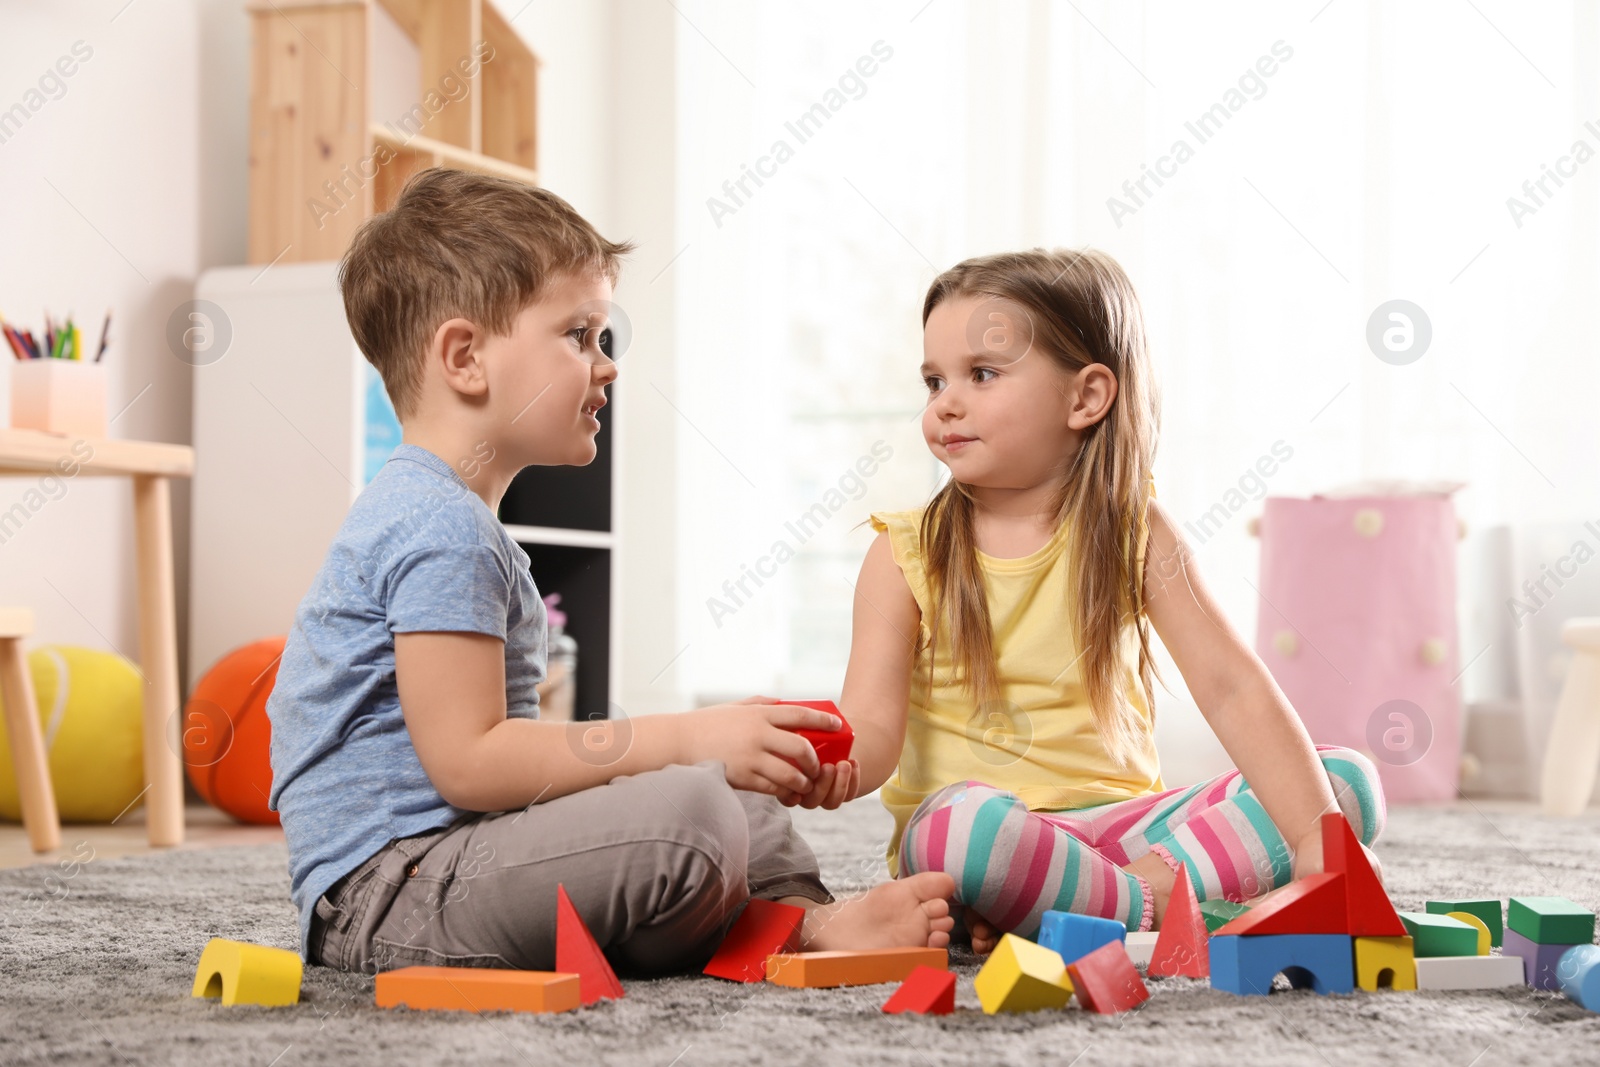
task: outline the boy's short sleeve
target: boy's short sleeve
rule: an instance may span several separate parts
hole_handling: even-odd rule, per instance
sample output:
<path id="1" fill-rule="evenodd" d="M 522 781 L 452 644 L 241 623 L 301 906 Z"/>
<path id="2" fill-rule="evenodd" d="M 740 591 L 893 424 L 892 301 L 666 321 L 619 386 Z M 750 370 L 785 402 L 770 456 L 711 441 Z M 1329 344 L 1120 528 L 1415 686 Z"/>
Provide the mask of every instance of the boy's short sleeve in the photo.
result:
<path id="1" fill-rule="evenodd" d="M 474 632 L 506 639 L 511 590 L 498 556 L 487 546 L 460 544 L 420 549 L 397 560 L 389 577 L 386 607 L 388 627 L 391 632 Z"/>

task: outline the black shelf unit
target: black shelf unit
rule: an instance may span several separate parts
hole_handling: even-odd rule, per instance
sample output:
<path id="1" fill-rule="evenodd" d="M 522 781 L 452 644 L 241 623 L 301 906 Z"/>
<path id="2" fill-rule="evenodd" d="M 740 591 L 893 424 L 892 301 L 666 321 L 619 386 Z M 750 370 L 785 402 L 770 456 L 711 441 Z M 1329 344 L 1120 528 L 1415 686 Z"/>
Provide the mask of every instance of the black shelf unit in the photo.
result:
<path id="1" fill-rule="evenodd" d="M 607 719 L 610 699 L 612 548 L 532 542 L 516 538 L 530 558 L 530 573 L 541 596 L 559 592 L 562 597 L 559 609 L 568 615 L 566 630 L 578 644 L 577 690 L 573 717 L 578 720 Z M 586 466 L 529 467 L 517 474 L 502 500 L 498 517 L 508 526 L 528 526 L 606 534 L 612 533 L 612 505 L 614 397 L 608 397 L 608 404 L 597 414 L 601 424 L 595 460 Z"/>

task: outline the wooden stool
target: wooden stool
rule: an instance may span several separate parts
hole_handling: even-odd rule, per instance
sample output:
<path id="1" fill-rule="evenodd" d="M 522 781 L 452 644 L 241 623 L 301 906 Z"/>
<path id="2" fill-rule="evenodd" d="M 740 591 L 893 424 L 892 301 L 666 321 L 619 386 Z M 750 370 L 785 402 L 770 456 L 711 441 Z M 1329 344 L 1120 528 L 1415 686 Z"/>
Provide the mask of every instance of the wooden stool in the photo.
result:
<path id="1" fill-rule="evenodd" d="M 1547 743 L 1541 787 L 1542 809 L 1548 815 L 1571 817 L 1582 813 L 1589 803 L 1600 764 L 1600 618 L 1574 618 L 1563 623 L 1562 641 L 1574 649 Z"/>
<path id="2" fill-rule="evenodd" d="M 22 648 L 22 639 L 33 631 L 32 611 L 26 608 L 0 608 L 0 697 L 3 701 L 6 727 L 17 783 L 23 819 L 33 850 L 39 852 L 51 851 L 60 847 L 60 825 L 38 715 L 38 709 L 30 674 Z"/>

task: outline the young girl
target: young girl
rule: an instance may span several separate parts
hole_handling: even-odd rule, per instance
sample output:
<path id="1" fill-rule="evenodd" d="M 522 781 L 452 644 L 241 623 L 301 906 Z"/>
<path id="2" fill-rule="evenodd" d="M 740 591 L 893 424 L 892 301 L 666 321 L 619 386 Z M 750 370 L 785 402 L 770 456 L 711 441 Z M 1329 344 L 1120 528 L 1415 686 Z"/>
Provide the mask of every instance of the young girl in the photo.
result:
<path id="1" fill-rule="evenodd" d="M 935 279 L 924 302 L 924 438 L 952 476 L 923 509 L 871 516 L 879 535 L 863 563 L 854 605 L 854 636 L 841 705 L 857 734 L 850 795 L 878 788 L 897 825 L 888 860 L 900 877 L 935 870 L 953 875 L 975 951 L 990 951 L 1003 931 L 1033 937 L 1046 910 L 1068 910 L 1123 920 L 1131 931 L 1158 928 L 1181 863 L 1200 899 L 1247 900 L 1321 869 L 1320 815 L 1341 810 L 1365 846 L 1380 834 L 1387 813 L 1373 764 L 1354 751 L 1314 745 L 1266 668 L 1224 618 L 1167 513 L 1151 500 L 1158 411 L 1139 305 L 1125 272 L 1104 253 L 1036 250 L 967 260 Z M 1189 788 L 1165 789 L 1153 740 L 1152 623 L 1238 770 Z"/>

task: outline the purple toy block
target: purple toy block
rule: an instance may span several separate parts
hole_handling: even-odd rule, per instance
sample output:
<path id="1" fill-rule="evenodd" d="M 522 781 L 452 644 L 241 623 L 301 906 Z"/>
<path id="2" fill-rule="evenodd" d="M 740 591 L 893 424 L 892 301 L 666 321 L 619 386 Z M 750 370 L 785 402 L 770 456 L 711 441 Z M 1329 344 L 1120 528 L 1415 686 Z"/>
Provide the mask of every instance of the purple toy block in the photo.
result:
<path id="1" fill-rule="evenodd" d="M 1523 958 L 1525 980 L 1529 986 L 1543 990 L 1560 991 L 1558 964 L 1563 954 L 1573 946 L 1560 944 L 1539 944 L 1531 941 L 1508 927 L 1503 932 L 1502 955 L 1518 955 Z"/>

